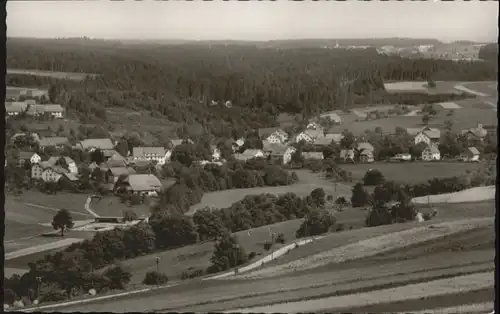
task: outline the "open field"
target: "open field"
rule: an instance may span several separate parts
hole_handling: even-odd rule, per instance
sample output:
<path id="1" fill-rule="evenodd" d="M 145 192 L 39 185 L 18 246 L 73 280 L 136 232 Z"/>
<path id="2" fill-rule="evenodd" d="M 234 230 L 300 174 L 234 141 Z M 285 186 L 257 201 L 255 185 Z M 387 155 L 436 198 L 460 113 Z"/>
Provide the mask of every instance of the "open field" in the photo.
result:
<path id="1" fill-rule="evenodd" d="M 476 202 L 488 200 L 494 200 L 496 191 L 495 186 L 486 186 L 484 187 L 478 187 L 472 188 L 457 192 L 443 194 L 426 196 L 414 198 L 412 201 L 415 203 L 425 204 L 429 202 L 434 203 L 455 203 L 472 202 Z"/>
<path id="2" fill-rule="evenodd" d="M 349 267 L 350 263 L 345 263 L 342 269 L 335 270 L 319 267 L 315 273 L 299 272 L 282 277 L 257 280 L 230 280 L 196 281 L 182 285 L 122 298 L 103 300 L 90 303 L 59 308 L 56 310 L 67 312 L 74 311 L 109 310 L 121 312 L 154 310 L 171 311 L 218 311 L 281 302 L 336 295 L 345 295 L 403 286 L 431 280 L 485 271 L 494 270 L 494 249 L 472 250 L 468 246 L 464 250 L 435 254 L 430 257 L 423 257 L 397 260 L 388 259 L 377 262 L 367 260 L 364 267 L 358 264 Z M 332 245 L 342 244 L 342 240 L 338 236 L 346 237 L 350 234 L 365 232 L 367 237 L 382 233 L 410 227 L 409 223 L 336 233 L 318 241 L 327 241 Z M 469 239 L 456 237 L 456 244 L 483 241 L 479 236 Z M 292 254 L 317 243 L 313 242 L 290 252 Z M 428 248 L 443 245 L 437 242 L 428 242 Z M 399 254 L 404 255 L 406 249 L 401 249 Z"/>
<path id="3" fill-rule="evenodd" d="M 139 216 L 150 215 L 150 210 L 149 205 L 145 203 L 140 205 L 128 206 L 120 201 L 119 197 L 113 196 L 106 196 L 99 200 L 92 200 L 90 207 L 95 213 L 101 216 L 123 217 L 123 211 L 133 211 Z"/>
<path id="4" fill-rule="evenodd" d="M 384 85 L 385 89 L 389 92 L 410 91 L 420 92 L 421 91 L 426 91 L 428 90 L 426 81 L 401 81 L 403 82 L 399 82 L 385 83 Z"/>
<path id="5" fill-rule="evenodd" d="M 319 174 L 312 173 L 308 170 L 298 170 L 296 171 L 299 181 L 295 184 L 287 186 L 269 187 L 264 187 L 240 189 L 235 189 L 219 191 L 215 192 L 205 193 L 200 203 L 193 205 L 187 214 L 190 215 L 194 214 L 196 210 L 201 209 L 207 206 L 218 208 L 226 208 L 248 195 L 257 195 L 263 193 L 275 194 L 279 195 L 290 192 L 294 193 L 301 197 L 309 195 L 311 191 L 317 188 L 323 188 L 326 194 L 336 195 L 338 197 L 342 196 L 351 198 L 351 187 L 342 183 L 338 183 L 336 192 L 333 184 Z"/>
<path id="6" fill-rule="evenodd" d="M 127 260 L 122 262 L 123 265 L 131 269 L 133 276 L 130 284 L 140 284 L 147 272 L 156 270 L 156 256 L 160 257 L 160 271 L 166 273 L 170 281 L 180 280 L 180 276 L 183 271 L 192 271 L 198 269 L 205 270 L 209 266 L 214 247 L 214 241 L 207 242 L 169 250 L 149 255 Z M 256 260 L 262 255 L 271 254 L 264 250 L 264 243 L 271 240 L 269 229 L 273 232 L 278 233 L 284 233 L 286 241 L 285 245 L 295 240 L 295 233 L 303 219 L 298 219 L 252 229 L 249 231 L 242 231 L 234 234 L 238 239 L 240 243 L 247 253 L 256 252 Z M 274 244 L 273 251 L 284 245 L 281 244 Z"/>
<path id="7" fill-rule="evenodd" d="M 362 181 L 365 174 L 369 169 L 376 169 L 382 172 L 386 180 L 395 181 L 401 183 L 409 184 L 424 183 L 433 178 L 452 177 L 464 173 L 468 170 L 476 170 L 484 167 L 482 163 L 443 162 L 376 162 L 378 163 L 364 164 L 344 164 L 340 165 L 341 168 L 352 173 L 353 182 Z"/>
<path id="8" fill-rule="evenodd" d="M 242 312 L 289 312 L 324 311 L 336 311 L 343 310 L 365 306 L 404 300 L 420 300 L 438 295 L 458 294 L 464 291 L 476 291 L 491 288 L 494 284 L 494 275 L 492 271 L 438 280 L 395 288 L 345 296 L 333 297 L 304 301 L 285 303 L 275 305 L 245 309 L 237 309 L 231 311 Z"/>
<path id="9" fill-rule="evenodd" d="M 15 69 L 9 68 L 11 69 L 7 69 L 7 74 L 20 75 L 29 75 L 34 76 L 49 77 L 57 79 L 64 79 L 68 80 L 81 81 L 88 77 L 94 77 L 98 74 L 82 73 L 65 72 L 49 71 L 29 69 Z"/>
<path id="10" fill-rule="evenodd" d="M 476 219 L 459 220 L 451 222 L 445 222 L 428 226 L 420 226 L 410 229 L 379 236 L 356 242 L 340 247 L 327 250 L 292 261 L 278 265 L 267 267 L 261 270 L 252 271 L 248 274 L 243 274 L 236 276 L 243 278 L 260 278 L 281 276 L 299 271 L 310 270 L 331 264 L 335 264 L 367 257 L 406 247 L 408 245 L 420 243 L 477 228 L 481 228 L 494 224 L 490 218 L 474 218 Z"/>

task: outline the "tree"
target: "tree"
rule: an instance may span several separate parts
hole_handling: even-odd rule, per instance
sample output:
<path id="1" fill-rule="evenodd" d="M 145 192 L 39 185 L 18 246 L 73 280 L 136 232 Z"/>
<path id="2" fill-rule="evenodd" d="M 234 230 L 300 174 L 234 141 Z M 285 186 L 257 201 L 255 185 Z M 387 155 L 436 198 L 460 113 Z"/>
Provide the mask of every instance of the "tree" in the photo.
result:
<path id="1" fill-rule="evenodd" d="M 313 236 L 321 234 L 328 232 L 331 228 L 336 222 L 336 217 L 324 210 L 318 211 L 314 210 L 306 218 L 299 228 L 296 233 L 296 237 L 298 238 L 302 237 Z"/>
<path id="2" fill-rule="evenodd" d="M 228 231 L 219 216 L 212 212 L 211 208 L 206 208 L 198 211 L 193 215 L 193 221 L 195 225 L 201 241 L 212 240 L 224 234 Z"/>
<path id="3" fill-rule="evenodd" d="M 369 169 L 365 174 L 363 180 L 363 184 L 366 186 L 374 186 L 384 182 L 385 179 L 383 175 L 379 170 L 375 169 Z"/>
<path id="4" fill-rule="evenodd" d="M 444 123 L 444 128 L 449 131 L 451 131 L 453 126 L 453 122 L 450 118 L 450 120 L 446 120 Z"/>
<path id="5" fill-rule="evenodd" d="M 72 217 L 68 210 L 64 209 L 60 209 L 53 218 L 52 225 L 55 230 L 60 229 L 61 231 L 61 236 L 64 236 L 64 231 L 73 227 L 74 224 L 72 220 Z"/>
<path id="6" fill-rule="evenodd" d="M 145 222 L 141 222 L 124 231 L 123 240 L 124 247 L 126 248 L 126 254 L 130 257 L 134 257 L 152 252 L 155 248 L 156 238 L 155 234 L 150 225 Z"/>
<path id="7" fill-rule="evenodd" d="M 384 205 L 378 204 L 378 205 L 372 208 L 369 212 L 365 220 L 365 225 L 368 227 L 373 227 L 383 225 L 391 224 L 392 220 L 390 212 L 386 206 Z"/>
<path id="8" fill-rule="evenodd" d="M 132 274 L 127 270 L 123 267 L 119 265 L 112 267 L 104 272 L 104 276 L 108 278 L 110 281 L 110 288 L 113 289 L 124 289 L 127 283 L 128 284 L 129 283 L 132 276 Z"/>
<path id="9" fill-rule="evenodd" d="M 225 234 L 217 241 L 215 245 L 214 252 L 211 258 L 211 265 L 207 271 L 211 273 L 229 269 L 235 267 L 244 263 L 247 261 L 248 257 L 243 248 L 238 242 L 237 239 L 229 234 Z"/>
<path id="10" fill-rule="evenodd" d="M 196 232 L 196 228 L 191 217 L 186 216 L 174 213 L 156 212 L 149 218 L 149 222 L 156 236 L 156 248 L 166 248 L 186 245 L 196 243 L 199 234 Z"/>
<path id="11" fill-rule="evenodd" d="M 318 189 L 314 189 L 310 194 L 311 199 L 314 205 L 319 208 L 323 208 L 325 204 L 325 193 L 323 189 L 324 188 L 316 188 Z"/>
<path id="12" fill-rule="evenodd" d="M 422 118 L 422 122 L 424 125 L 428 125 L 428 124 L 430 120 L 431 119 L 429 114 L 424 114 Z"/>
<path id="13" fill-rule="evenodd" d="M 369 197 L 368 193 L 364 190 L 363 186 L 361 183 L 357 183 L 353 188 L 352 190 L 351 203 L 353 207 L 360 207 L 364 206 L 369 203 Z"/>
<path id="14" fill-rule="evenodd" d="M 91 162 L 95 162 L 98 165 L 104 162 L 105 160 L 104 154 L 103 153 L 100 149 L 96 149 L 90 154 Z"/>

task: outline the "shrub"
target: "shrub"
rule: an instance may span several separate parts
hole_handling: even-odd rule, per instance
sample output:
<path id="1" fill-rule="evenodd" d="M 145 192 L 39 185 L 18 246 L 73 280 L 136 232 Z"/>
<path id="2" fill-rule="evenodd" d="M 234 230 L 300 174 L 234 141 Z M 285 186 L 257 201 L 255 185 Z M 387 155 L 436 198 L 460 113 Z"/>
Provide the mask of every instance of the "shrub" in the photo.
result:
<path id="1" fill-rule="evenodd" d="M 365 225 L 368 227 L 373 227 L 375 226 L 391 224 L 392 223 L 392 219 L 391 214 L 388 208 L 384 207 L 378 207 L 370 210 L 367 217 L 365 221 Z"/>
<path id="2" fill-rule="evenodd" d="M 126 270 L 121 266 L 115 266 L 105 271 L 104 276 L 108 278 L 110 281 L 110 288 L 113 289 L 124 289 L 126 285 L 130 282 L 131 277 L 131 273 Z"/>
<path id="3" fill-rule="evenodd" d="M 132 221 L 137 220 L 138 216 L 137 215 L 134 211 L 130 210 L 125 210 L 123 213 L 123 220 L 127 222 L 128 222 Z"/>
<path id="4" fill-rule="evenodd" d="M 62 289 L 51 289 L 45 293 L 40 296 L 39 301 L 40 302 L 54 302 L 66 300 L 68 296 L 67 292 Z"/>
<path id="5" fill-rule="evenodd" d="M 365 174 L 363 180 L 363 184 L 366 186 L 373 186 L 378 185 L 384 182 L 384 178 L 383 174 L 378 170 L 374 169 L 372 170 L 368 170 Z"/>
<path id="6" fill-rule="evenodd" d="M 369 203 L 369 196 L 367 192 L 364 189 L 361 183 L 357 183 L 353 188 L 352 190 L 351 203 L 353 207 L 361 207 Z"/>
<path id="7" fill-rule="evenodd" d="M 335 230 L 336 232 L 340 232 L 345 230 L 345 228 L 343 224 L 339 224 L 336 228 Z"/>
<path id="8" fill-rule="evenodd" d="M 284 244 L 285 242 L 285 237 L 283 233 L 279 233 L 276 238 L 275 242 L 277 243 Z"/>
<path id="9" fill-rule="evenodd" d="M 425 221 L 428 221 L 432 219 L 432 215 L 428 213 L 424 213 L 422 216 Z"/>
<path id="10" fill-rule="evenodd" d="M 150 285 L 155 285 L 166 284 L 168 281 L 168 277 L 163 273 L 162 273 L 155 271 L 149 271 L 151 272 L 147 272 L 144 278 L 143 283 L 143 284 Z"/>
<path id="11" fill-rule="evenodd" d="M 248 255 L 248 260 L 250 260 L 254 258 L 255 258 L 256 254 L 256 253 L 252 251 L 252 253 L 251 251 Z"/>
<path id="12" fill-rule="evenodd" d="M 299 228 L 296 233 L 297 238 L 308 236 L 313 236 L 325 233 L 329 231 L 332 226 L 336 224 L 336 219 L 333 215 L 328 212 L 323 210 L 324 211 L 314 211 L 310 213 L 304 221 Z"/>
<path id="13" fill-rule="evenodd" d="M 264 248 L 266 251 L 270 250 L 273 244 L 270 242 L 265 242 L 264 244 Z"/>

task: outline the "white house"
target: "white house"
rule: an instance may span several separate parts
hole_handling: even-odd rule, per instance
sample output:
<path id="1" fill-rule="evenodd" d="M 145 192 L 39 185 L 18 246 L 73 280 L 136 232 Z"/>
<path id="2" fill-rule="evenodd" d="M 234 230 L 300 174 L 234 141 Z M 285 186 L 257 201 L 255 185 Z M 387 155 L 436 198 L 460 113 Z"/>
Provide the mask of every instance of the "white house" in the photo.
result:
<path id="1" fill-rule="evenodd" d="M 438 143 L 440 139 L 440 130 L 438 129 L 430 128 L 426 127 L 416 134 L 414 140 L 416 145 L 421 142 L 423 142 L 427 144 L 427 145 L 434 144 Z"/>
<path id="2" fill-rule="evenodd" d="M 146 195 L 151 196 L 156 195 L 160 192 L 162 188 L 162 184 L 160 180 L 156 176 L 148 174 L 130 174 L 122 181 L 117 181 L 117 188 L 122 189 L 135 194 Z"/>
<path id="3" fill-rule="evenodd" d="M 40 179 L 46 182 L 58 182 L 64 174 L 69 173 L 69 171 L 59 166 L 54 166 L 48 162 L 40 162 L 32 167 L 31 172 L 31 177 L 34 179 Z"/>
<path id="4" fill-rule="evenodd" d="M 276 144 L 270 143 L 266 141 L 263 141 L 263 150 L 265 154 L 266 155 L 272 160 L 279 161 L 283 164 L 288 164 L 291 160 L 292 155 L 296 150 L 296 148 L 292 146 L 288 146 L 280 144 Z"/>
<path id="5" fill-rule="evenodd" d="M 288 140 L 288 134 L 280 128 L 275 127 L 273 128 L 262 128 L 258 130 L 259 136 L 262 140 L 265 140 L 271 143 L 276 144 L 280 143 L 283 144 L 287 142 Z"/>
<path id="6" fill-rule="evenodd" d="M 29 160 L 29 161 L 32 165 L 41 162 L 41 157 L 37 154 L 33 152 L 20 152 L 19 155 L 19 166 L 25 165 L 24 164 L 25 162 Z"/>
<path id="7" fill-rule="evenodd" d="M 246 161 L 250 159 L 255 158 L 264 157 L 264 153 L 262 150 L 258 149 L 246 149 L 243 153 L 239 154 L 234 154 L 234 158 L 241 161 Z"/>
<path id="8" fill-rule="evenodd" d="M 17 102 L 5 102 L 5 106 L 6 112 L 8 116 L 15 116 L 20 114 L 26 111 L 28 106 L 25 102 L 19 102 L 15 101 Z"/>
<path id="9" fill-rule="evenodd" d="M 64 159 L 68 167 L 69 172 L 73 174 L 78 174 L 78 168 L 75 162 L 72 158 L 65 156 L 62 157 L 58 156 L 53 156 L 52 158 L 51 156 L 47 162 L 54 166 L 57 166 L 58 164 L 59 159 L 62 158 Z"/>
<path id="10" fill-rule="evenodd" d="M 440 160 L 440 152 L 437 146 L 438 145 L 431 144 L 422 151 L 422 160 L 427 161 Z"/>
<path id="11" fill-rule="evenodd" d="M 156 161 L 158 165 L 163 165 L 170 159 L 171 151 L 166 149 L 162 147 L 134 147 L 132 153 L 133 160 L 141 160 Z"/>
<path id="12" fill-rule="evenodd" d="M 295 140 L 297 143 L 301 141 L 304 141 L 311 144 L 315 143 L 315 141 L 319 139 L 324 137 L 324 133 L 322 129 L 318 129 L 312 130 L 314 129 L 308 129 L 296 135 Z"/>
<path id="13" fill-rule="evenodd" d="M 100 139 L 87 139 L 79 142 L 78 145 L 79 148 L 85 150 L 90 151 L 90 152 L 100 148 L 101 151 L 108 150 L 113 150 L 114 146 L 112 142 L 109 138 L 102 138 Z"/>
<path id="14" fill-rule="evenodd" d="M 212 145 L 211 147 L 212 159 L 214 161 L 220 160 L 221 156 L 221 152 L 220 151 L 217 147 L 216 145 Z"/>
<path id="15" fill-rule="evenodd" d="M 466 151 L 465 152 L 461 154 L 461 159 L 464 161 L 479 161 L 480 153 L 475 147 L 468 147 Z"/>

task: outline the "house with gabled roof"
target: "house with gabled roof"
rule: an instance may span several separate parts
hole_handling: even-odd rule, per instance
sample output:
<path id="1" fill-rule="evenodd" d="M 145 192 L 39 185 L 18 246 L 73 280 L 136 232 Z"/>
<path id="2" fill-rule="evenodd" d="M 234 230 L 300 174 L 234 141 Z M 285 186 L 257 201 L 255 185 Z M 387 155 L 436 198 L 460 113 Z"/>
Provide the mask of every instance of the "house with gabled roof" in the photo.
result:
<path id="1" fill-rule="evenodd" d="M 460 157 L 462 161 L 479 161 L 480 153 L 476 147 L 468 147 L 461 155 Z"/>
<path id="2" fill-rule="evenodd" d="M 431 144 L 425 148 L 422 152 L 421 158 L 425 161 L 432 161 L 439 160 L 441 159 L 440 150 L 439 150 L 437 145 L 435 144 Z"/>
<path id="3" fill-rule="evenodd" d="M 43 161 L 39 163 L 32 166 L 31 171 L 31 175 L 32 179 L 37 179 L 42 180 L 45 182 L 58 182 L 63 175 L 70 173 L 68 170 L 60 166 L 54 165 L 46 161 Z"/>
<path id="4" fill-rule="evenodd" d="M 134 174 L 136 174 L 136 172 L 133 168 L 129 167 L 109 167 L 105 173 L 105 178 L 106 182 L 115 184 L 121 176 L 126 176 Z"/>
<path id="5" fill-rule="evenodd" d="M 114 146 L 112 142 L 109 138 L 101 138 L 99 139 L 87 139 L 80 141 L 77 145 L 80 149 L 92 152 L 93 151 L 97 149 L 102 150 L 100 151 L 109 150 L 113 150 Z"/>
<path id="6" fill-rule="evenodd" d="M 130 193 L 150 196 L 157 195 L 161 191 L 163 186 L 161 182 L 155 175 L 149 174 L 131 174 L 121 180 L 117 181 L 115 190 L 119 193 L 126 191 Z"/>
<path id="7" fill-rule="evenodd" d="M 414 140 L 415 144 L 416 145 L 421 142 L 426 143 L 428 146 L 432 143 L 437 144 L 435 143 L 439 143 L 440 138 L 441 134 L 439 129 L 427 127 L 425 127 L 418 130 L 417 132 L 415 128 L 408 128 L 407 130 L 408 134 L 414 136 Z"/>
<path id="8" fill-rule="evenodd" d="M 356 148 L 359 152 L 366 151 L 371 151 L 373 153 L 375 149 L 374 149 L 373 145 L 367 142 L 359 142 L 361 143 L 357 143 Z"/>
<path id="9" fill-rule="evenodd" d="M 465 137 L 469 140 L 473 140 L 477 139 L 478 140 L 482 140 L 488 135 L 488 131 L 484 128 L 482 124 L 478 124 L 476 128 L 472 128 L 466 129 L 460 131 L 460 134 Z"/>
<path id="10" fill-rule="evenodd" d="M 258 149 L 246 149 L 243 153 L 235 154 L 233 155 L 236 160 L 245 161 L 255 158 L 264 157 L 264 153 L 262 150 Z"/>
<path id="11" fill-rule="evenodd" d="M 43 150 L 47 147 L 54 147 L 59 149 L 70 145 L 69 139 L 66 137 L 44 137 L 38 140 L 39 147 Z"/>
<path id="12" fill-rule="evenodd" d="M 337 124 L 341 124 L 342 120 L 340 116 L 336 113 L 332 112 L 328 113 L 325 113 L 320 115 L 320 118 L 324 118 L 329 119 L 335 123 Z"/>
<path id="13" fill-rule="evenodd" d="M 296 148 L 292 146 L 288 146 L 281 144 L 274 144 L 267 141 L 263 141 L 263 151 L 265 155 L 269 160 L 278 161 L 282 164 L 287 164 L 291 161 L 292 155 L 296 150 Z"/>
<path id="14" fill-rule="evenodd" d="M 14 102 L 5 102 L 5 104 L 6 114 L 9 116 L 16 116 L 27 111 L 28 105 L 26 102 L 22 102 L 16 101 Z"/>
<path id="15" fill-rule="evenodd" d="M 132 152 L 132 156 L 134 160 L 147 160 L 155 162 L 159 165 L 163 165 L 170 159 L 171 151 L 166 149 L 162 147 L 134 147 Z"/>
<path id="16" fill-rule="evenodd" d="M 41 162 L 41 158 L 37 153 L 33 152 L 29 152 L 21 151 L 19 154 L 18 166 L 24 166 L 24 165 L 28 160 L 32 165 Z"/>
<path id="17" fill-rule="evenodd" d="M 78 174 L 78 168 L 74 160 L 71 158 L 67 156 L 52 156 L 46 161 L 49 163 L 54 166 L 60 165 L 60 159 L 64 159 L 64 161 L 67 166 L 70 173 L 74 174 Z"/>
<path id="18" fill-rule="evenodd" d="M 265 140 L 271 143 L 279 143 L 283 144 L 287 142 L 288 140 L 288 135 L 285 131 L 278 127 L 273 127 L 269 128 L 262 128 L 258 129 L 259 138 L 262 140 Z"/>
<path id="19" fill-rule="evenodd" d="M 191 144 L 195 144 L 194 143 L 191 139 L 187 138 L 189 139 L 171 139 L 169 145 L 171 149 L 175 148 L 175 147 L 185 143 Z"/>

